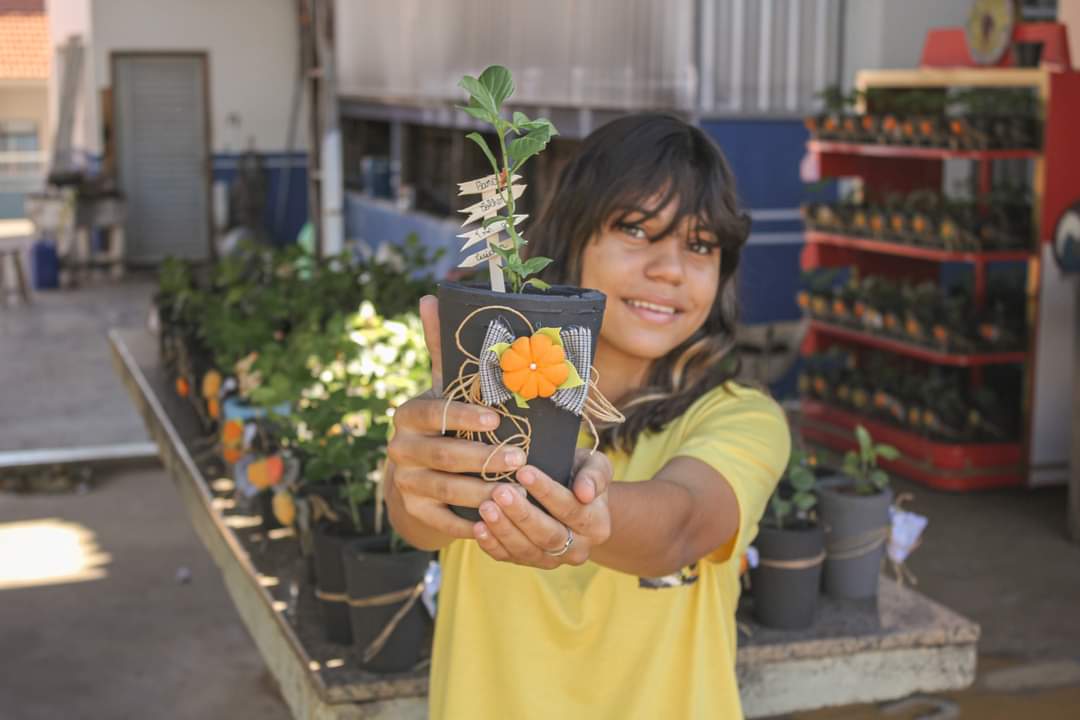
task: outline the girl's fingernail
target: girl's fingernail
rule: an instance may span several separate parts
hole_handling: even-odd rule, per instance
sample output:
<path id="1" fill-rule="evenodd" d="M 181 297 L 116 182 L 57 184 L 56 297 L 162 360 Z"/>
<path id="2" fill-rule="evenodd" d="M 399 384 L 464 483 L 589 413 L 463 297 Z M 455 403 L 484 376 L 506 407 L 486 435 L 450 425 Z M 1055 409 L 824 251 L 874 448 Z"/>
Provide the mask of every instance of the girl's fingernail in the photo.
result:
<path id="1" fill-rule="evenodd" d="M 485 427 L 493 428 L 498 425 L 498 417 L 496 414 L 487 412 L 482 414 L 480 417 L 481 424 Z"/>
<path id="2" fill-rule="evenodd" d="M 501 505 L 505 507 L 511 505 L 513 501 L 513 493 L 509 490 L 511 489 L 503 487 L 496 490 L 494 494 L 496 501 Z"/>
<path id="3" fill-rule="evenodd" d="M 475 531 L 477 536 L 481 539 L 486 539 L 488 535 L 488 532 L 485 525 L 482 523 L 478 523 L 475 527 Z"/>
<path id="4" fill-rule="evenodd" d="M 519 482 L 523 485 L 527 486 L 531 486 L 534 482 L 535 478 L 534 474 L 528 469 L 524 469 L 518 473 L 517 478 Z"/>
<path id="5" fill-rule="evenodd" d="M 498 518 L 498 511 L 495 505 L 488 503 L 484 503 L 480 508 L 480 513 L 484 518 L 490 522 L 495 522 Z"/>
<path id="6" fill-rule="evenodd" d="M 517 467 L 525 463 L 526 458 L 524 453 L 518 449 L 512 449 L 504 452 L 504 460 L 508 466 Z"/>

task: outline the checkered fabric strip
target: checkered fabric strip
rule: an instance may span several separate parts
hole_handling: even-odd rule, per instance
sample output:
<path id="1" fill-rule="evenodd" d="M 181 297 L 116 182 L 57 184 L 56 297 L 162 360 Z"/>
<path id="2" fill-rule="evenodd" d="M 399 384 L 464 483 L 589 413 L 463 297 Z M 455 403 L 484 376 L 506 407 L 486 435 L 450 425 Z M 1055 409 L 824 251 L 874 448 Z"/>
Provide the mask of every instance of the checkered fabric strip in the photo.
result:
<path id="1" fill-rule="evenodd" d="M 482 401 L 487 405 L 492 406 L 507 402 L 512 398 L 511 392 L 503 385 L 502 372 L 497 354 L 487 349 L 498 343 L 512 343 L 515 338 L 503 318 L 496 318 L 489 323 L 483 342 L 479 365 L 479 371 Z"/>
<path id="2" fill-rule="evenodd" d="M 584 382 L 584 384 L 574 388 L 558 390 L 552 397 L 553 402 L 559 407 L 580 416 L 587 400 L 591 361 L 591 330 L 581 326 L 571 326 L 561 329 L 560 334 L 563 343 L 566 356 Z"/>

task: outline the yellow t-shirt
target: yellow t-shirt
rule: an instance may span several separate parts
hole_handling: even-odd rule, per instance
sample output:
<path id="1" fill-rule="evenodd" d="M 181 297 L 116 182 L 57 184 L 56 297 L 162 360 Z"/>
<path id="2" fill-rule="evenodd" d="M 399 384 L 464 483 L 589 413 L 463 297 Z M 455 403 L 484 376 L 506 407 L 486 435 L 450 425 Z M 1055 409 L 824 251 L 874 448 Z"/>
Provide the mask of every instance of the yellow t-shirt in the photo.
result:
<path id="1" fill-rule="evenodd" d="M 737 635 L 735 616 L 739 590 L 738 560 L 754 537 L 769 496 L 787 464 L 791 438 L 781 409 L 761 392 L 729 384 L 730 392 L 716 387 L 660 432 L 641 436 L 632 454 L 610 453 L 616 482 L 652 479 L 672 457 L 693 456 L 718 470 L 731 485 L 739 504 L 740 528 L 732 541 L 706 558 L 667 578 L 643 579 L 592 563 L 547 571 L 494 561 L 472 541 L 455 541 L 441 552 L 442 576 L 432 662 L 429 707 L 432 720 L 531 720 L 702 718 L 726 720 L 742 717 L 734 669 Z"/>

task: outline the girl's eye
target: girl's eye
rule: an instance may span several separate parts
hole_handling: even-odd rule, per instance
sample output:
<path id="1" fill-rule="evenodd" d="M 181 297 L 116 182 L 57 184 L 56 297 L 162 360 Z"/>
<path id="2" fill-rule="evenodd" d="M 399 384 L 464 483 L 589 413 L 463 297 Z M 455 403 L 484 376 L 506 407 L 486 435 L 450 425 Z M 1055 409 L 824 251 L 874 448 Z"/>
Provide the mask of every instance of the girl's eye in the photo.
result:
<path id="1" fill-rule="evenodd" d="M 698 239 L 690 240 L 689 246 L 692 253 L 705 256 L 719 250 L 719 244 L 714 242 L 710 242 Z"/>
<path id="2" fill-rule="evenodd" d="M 621 232 L 635 239 L 646 239 L 647 235 L 644 229 L 640 225 L 629 223 L 617 223 L 616 228 Z"/>

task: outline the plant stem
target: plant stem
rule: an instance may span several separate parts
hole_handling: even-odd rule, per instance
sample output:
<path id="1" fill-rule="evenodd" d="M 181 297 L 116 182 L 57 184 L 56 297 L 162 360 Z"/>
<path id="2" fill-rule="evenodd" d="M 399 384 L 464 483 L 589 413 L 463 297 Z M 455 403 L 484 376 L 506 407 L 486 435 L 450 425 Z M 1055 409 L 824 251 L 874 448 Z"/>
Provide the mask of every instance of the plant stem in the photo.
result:
<path id="1" fill-rule="evenodd" d="M 504 199 L 506 203 L 506 225 L 514 246 L 515 255 L 520 256 L 520 238 L 517 233 L 513 222 L 516 210 L 512 189 L 512 178 L 505 136 L 506 128 L 497 126 L 497 133 L 499 137 L 500 149 L 506 178 Z M 521 280 L 516 273 L 504 271 L 504 275 L 508 275 L 512 291 L 516 293 L 521 292 Z"/>

